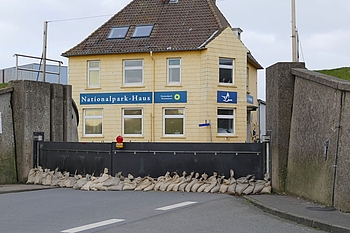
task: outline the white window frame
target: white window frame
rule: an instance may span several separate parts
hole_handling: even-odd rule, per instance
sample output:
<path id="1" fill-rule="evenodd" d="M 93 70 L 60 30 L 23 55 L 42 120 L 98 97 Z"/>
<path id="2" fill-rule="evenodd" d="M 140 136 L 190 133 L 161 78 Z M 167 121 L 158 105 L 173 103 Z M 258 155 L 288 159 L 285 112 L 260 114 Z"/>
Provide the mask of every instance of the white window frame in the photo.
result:
<path id="1" fill-rule="evenodd" d="M 83 129 L 83 133 L 84 137 L 99 137 L 103 136 L 103 128 L 104 124 L 103 119 L 103 115 L 104 113 L 103 108 L 85 108 L 87 109 L 83 109 L 84 122 Z M 101 119 L 102 125 L 101 124 L 102 129 L 101 130 L 101 134 L 87 134 L 86 131 L 86 120 L 88 119 Z M 88 111 L 89 110 L 102 110 L 102 114 L 100 115 L 90 116 L 86 116 L 86 111 Z"/>
<path id="2" fill-rule="evenodd" d="M 143 85 L 144 79 L 144 63 L 143 59 L 134 59 L 132 60 L 124 60 L 123 63 L 123 69 L 124 69 L 123 73 L 124 85 L 127 86 L 136 86 Z M 140 70 L 141 68 L 141 82 L 133 83 L 128 83 L 126 79 L 126 71 L 131 70 Z M 129 61 L 141 61 L 142 63 L 142 65 L 140 66 L 126 66 L 126 62 L 128 62 Z"/>
<path id="3" fill-rule="evenodd" d="M 144 112 L 142 108 L 123 108 L 122 111 L 122 132 L 123 136 L 129 137 L 133 137 L 137 136 L 138 137 L 142 137 L 143 135 L 144 116 Z M 141 119 L 141 134 L 125 134 L 124 129 L 125 123 L 125 119 Z M 125 110 L 141 110 L 141 115 L 125 115 Z"/>
<path id="4" fill-rule="evenodd" d="M 219 80 L 218 80 L 220 84 L 227 85 L 234 85 L 235 81 L 234 73 L 235 73 L 234 69 L 235 65 L 235 59 L 231 58 L 226 58 L 220 57 L 219 60 Z M 231 69 L 232 73 L 232 82 L 221 82 L 220 79 L 220 69 Z M 220 64 L 220 59 L 232 60 L 230 61 L 232 61 L 232 65 L 228 65 Z"/>
<path id="5" fill-rule="evenodd" d="M 185 135 L 185 108 L 181 107 L 179 108 L 164 108 L 163 111 L 163 136 L 168 137 L 184 137 Z M 166 119 L 181 119 L 179 118 L 183 119 L 183 126 L 182 124 L 183 130 L 182 128 L 183 134 L 166 134 Z M 166 110 L 175 110 L 177 109 L 181 109 L 183 112 L 183 114 L 181 115 L 166 115 Z"/>
<path id="6" fill-rule="evenodd" d="M 217 111 L 221 109 L 222 110 L 231 110 L 233 111 L 233 115 L 218 115 L 218 111 L 217 114 L 217 132 L 218 136 L 231 136 L 235 135 L 235 121 L 236 109 L 234 108 L 221 107 L 217 108 Z M 219 132 L 219 119 L 232 119 L 232 131 L 231 133 L 225 132 L 226 133 Z"/>
<path id="7" fill-rule="evenodd" d="M 181 82 L 181 58 L 168 58 L 167 61 L 167 65 L 168 69 L 167 70 L 168 84 L 180 84 Z M 171 72 L 169 71 L 172 69 L 179 69 L 179 81 L 172 81 L 170 76 Z M 180 64 L 178 65 L 171 65 L 170 62 L 171 61 L 173 60 L 179 60 Z"/>
<path id="8" fill-rule="evenodd" d="M 96 88 L 100 87 L 100 61 L 96 60 L 90 60 L 92 61 L 88 61 L 88 87 L 91 88 Z M 90 71 L 98 71 L 98 84 L 96 85 L 91 85 L 90 82 Z M 98 67 L 90 67 L 90 63 L 92 63 L 93 62 L 98 62 Z"/>

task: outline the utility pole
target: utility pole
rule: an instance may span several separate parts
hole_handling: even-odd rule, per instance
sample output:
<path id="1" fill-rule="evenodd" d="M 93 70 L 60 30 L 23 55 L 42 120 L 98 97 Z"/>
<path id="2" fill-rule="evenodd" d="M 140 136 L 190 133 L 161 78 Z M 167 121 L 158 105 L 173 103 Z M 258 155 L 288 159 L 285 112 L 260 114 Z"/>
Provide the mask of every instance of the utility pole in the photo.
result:
<path id="1" fill-rule="evenodd" d="M 292 2 L 292 58 L 293 62 L 299 62 L 299 58 L 298 49 L 299 49 L 298 44 L 296 22 L 295 4 L 295 0 L 291 0 Z"/>
<path id="2" fill-rule="evenodd" d="M 42 81 L 45 82 L 46 80 L 46 59 L 47 43 L 47 31 L 48 21 L 44 21 L 44 25 L 43 40 L 43 49 L 42 58 L 43 62 L 42 75 Z"/>

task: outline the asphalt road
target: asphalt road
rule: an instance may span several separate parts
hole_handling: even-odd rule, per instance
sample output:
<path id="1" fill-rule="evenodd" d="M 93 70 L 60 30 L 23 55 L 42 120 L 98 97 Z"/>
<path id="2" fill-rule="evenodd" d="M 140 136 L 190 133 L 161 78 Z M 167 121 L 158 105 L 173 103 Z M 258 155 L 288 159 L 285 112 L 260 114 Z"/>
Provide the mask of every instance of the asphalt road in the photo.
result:
<path id="1" fill-rule="evenodd" d="M 77 232 L 88 233 L 95 232 L 106 233 L 133 232 L 152 233 L 165 232 L 169 233 L 190 232 L 210 233 L 217 232 L 227 233 L 238 232 L 261 233 L 266 232 L 270 233 L 274 232 L 293 233 L 302 232 L 311 233 L 320 231 L 277 218 L 264 212 L 250 204 L 243 198 L 219 194 L 197 193 L 163 192 L 121 191 L 80 191 L 60 188 L 55 189 L 17 193 L 0 194 L 0 233 L 48 233 L 52 232 L 73 233 Z"/>

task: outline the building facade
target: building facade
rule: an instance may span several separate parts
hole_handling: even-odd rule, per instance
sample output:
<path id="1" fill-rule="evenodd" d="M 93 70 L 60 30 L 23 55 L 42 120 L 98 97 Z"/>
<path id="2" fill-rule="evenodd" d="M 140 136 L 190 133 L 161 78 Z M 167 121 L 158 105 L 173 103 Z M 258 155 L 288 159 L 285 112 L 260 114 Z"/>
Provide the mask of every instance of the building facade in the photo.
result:
<path id="1" fill-rule="evenodd" d="M 262 68 L 239 38 L 241 30 L 233 29 L 218 9 L 214 0 L 134 0 L 79 44 L 62 55 L 69 58 L 69 83 L 73 88 L 73 97 L 78 104 L 81 122 L 78 129 L 80 141 L 114 141 L 117 135 L 122 135 L 126 141 L 160 142 L 164 141 L 213 142 L 242 142 L 254 140 L 255 133 L 258 129 L 257 109 L 257 70 Z"/>
<path id="2" fill-rule="evenodd" d="M 42 65 L 37 63 L 32 63 L 30 64 L 22 65 L 17 68 L 21 68 L 17 71 L 15 67 L 0 69 L 0 83 L 7 83 L 12 80 L 23 80 L 42 81 L 42 73 L 37 71 L 42 71 Z M 46 74 L 46 82 L 62 84 L 68 84 L 68 66 L 47 65 L 46 66 L 46 72 L 52 72 Z M 58 75 L 52 73 L 60 73 Z"/>

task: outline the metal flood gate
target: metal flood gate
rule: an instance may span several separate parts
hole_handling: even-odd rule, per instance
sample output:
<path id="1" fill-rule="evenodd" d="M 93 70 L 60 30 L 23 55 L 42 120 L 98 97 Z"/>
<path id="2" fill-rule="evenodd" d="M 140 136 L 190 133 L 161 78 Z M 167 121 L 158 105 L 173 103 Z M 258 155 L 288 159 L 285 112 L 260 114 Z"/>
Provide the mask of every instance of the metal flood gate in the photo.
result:
<path id="1" fill-rule="evenodd" d="M 40 166 L 53 170 L 57 168 L 61 171 L 66 171 L 83 175 L 94 173 L 96 177 L 102 173 L 105 167 L 109 169 L 109 174 L 114 175 L 120 170 L 124 176 L 130 173 L 135 177 L 139 176 L 143 177 L 149 175 L 155 178 L 159 176 L 164 175 L 167 171 L 172 172 L 177 171 L 180 176 L 184 170 L 188 174 L 192 171 L 211 175 L 214 171 L 228 178 L 230 169 L 234 169 L 236 178 L 251 174 L 255 175 L 256 179 L 262 179 L 266 171 L 266 143 L 174 143 L 124 142 L 124 149 L 116 149 L 115 143 L 92 143 L 70 142 L 40 142 Z"/>

